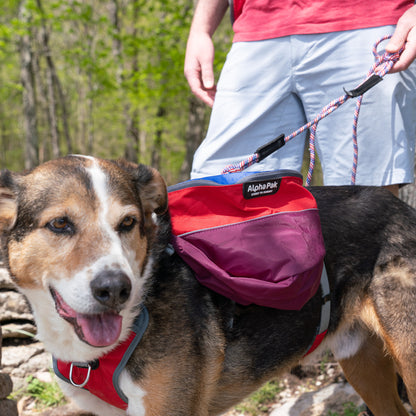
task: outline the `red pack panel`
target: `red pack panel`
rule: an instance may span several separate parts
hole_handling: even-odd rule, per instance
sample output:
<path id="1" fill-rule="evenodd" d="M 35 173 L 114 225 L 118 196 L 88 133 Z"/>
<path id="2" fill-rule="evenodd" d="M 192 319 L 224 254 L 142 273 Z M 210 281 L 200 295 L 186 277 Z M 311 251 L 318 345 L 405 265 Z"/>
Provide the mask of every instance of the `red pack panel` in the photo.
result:
<path id="1" fill-rule="evenodd" d="M 226 225 L 260 217 L 278 212 L 305 210 L 311 208 L 317 209 L 316 203 L 310 192 L 303 187 L 301 178 L 289 176 L 276 179 L 279 183 L 277 192 L 267 195 L 246 199 L 243 194 L 243 184 L 197 186 L 180 189 L 169 193 L 169 204 L 172 221 L 172 227 L 174 235 L 180 235 L 186 233 L 216 226 Z M 251 187 L 260 186 L 260 184 L 253 183 Z M 273 187 L 273 182 L 268 186 Z M 250 187 L 249 183 L 246 188 Z"/>

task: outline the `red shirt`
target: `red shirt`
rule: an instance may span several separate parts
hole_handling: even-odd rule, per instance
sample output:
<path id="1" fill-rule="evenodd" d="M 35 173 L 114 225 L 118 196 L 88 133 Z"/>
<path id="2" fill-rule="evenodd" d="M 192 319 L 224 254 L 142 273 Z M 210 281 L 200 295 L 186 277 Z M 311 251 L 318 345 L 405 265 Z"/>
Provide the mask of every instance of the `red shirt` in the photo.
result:
<path id="1" fill-rule="evenodd" d="M 400 16 L 414 4 L 414 0 L 346 0 L 342 1 L 326 0 L 233 0 L 234 23 L 233 28 L 235 33 L 234 41 L 250 41 L 261 40 L 297 34 L 315 34 L 396 24 Z"/>

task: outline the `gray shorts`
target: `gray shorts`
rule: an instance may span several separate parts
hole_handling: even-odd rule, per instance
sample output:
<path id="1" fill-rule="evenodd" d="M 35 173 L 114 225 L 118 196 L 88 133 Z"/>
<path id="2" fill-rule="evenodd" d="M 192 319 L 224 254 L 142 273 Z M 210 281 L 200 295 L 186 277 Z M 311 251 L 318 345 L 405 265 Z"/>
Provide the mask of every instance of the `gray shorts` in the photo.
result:
<path id="1" fill-rule="evenodd" d="M 374 43 L 383 36 L 393 33 L 394 26 L 313 35 L 296 35 L 263 41 L 234 43 L 227 57 L 220 78 L 206 138 L 196 152 L 191 175 L 193 178 L 219 174 L 227 165 L 240 162 L 261 146 L 282 133 L 288 135 L 315 117 L 328 103 L 344 94 L 343 87 L 348 90 L 353 89 L 364 80 L 374 61 L 372 50 Z M 358 143 L 359 151 L 356 183 L 366 185 L 384 185 L 413 182 L 414 150 L 416 134 L 416 62 L 407 71 L 386 75 L 382 81 L 364 95 L 358 123 Z M 341 185 L 350 184 L 353 159 L 352 128 L 356 99 L 352 98 L 320 122 L 317 131 L 317 150 L 322 165 L 325 185 Z M 305 133 L 293 139 L 283 147 L 260 163 L 248 168 L 253 171 L 281 169 L 301 170 L 305 143 Z M 378 51 L 382 52 L 386 42 L 379 45 Z"/>

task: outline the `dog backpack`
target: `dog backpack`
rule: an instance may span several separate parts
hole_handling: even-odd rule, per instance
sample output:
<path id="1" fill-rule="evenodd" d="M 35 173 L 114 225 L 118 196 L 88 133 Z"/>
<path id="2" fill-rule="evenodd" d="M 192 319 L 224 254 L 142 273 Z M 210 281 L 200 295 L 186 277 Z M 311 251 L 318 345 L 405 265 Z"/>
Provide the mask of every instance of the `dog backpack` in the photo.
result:
<path id="1" fill-rule="evenodd" d="M 169 202 L 172 224 L 172 244 L 175 250 L 192 269 L 200 283 L 242 305 L 255 304 L 279 309 L 298 310 L 314 295 L 319 288 L 325 252 L 318 210 L 314 197 L 302 184 L 302 175 L 292 171 L 273 171 L 260 173 L 243 172 L 231 173 L 183 182 L 168 188 Z"/>

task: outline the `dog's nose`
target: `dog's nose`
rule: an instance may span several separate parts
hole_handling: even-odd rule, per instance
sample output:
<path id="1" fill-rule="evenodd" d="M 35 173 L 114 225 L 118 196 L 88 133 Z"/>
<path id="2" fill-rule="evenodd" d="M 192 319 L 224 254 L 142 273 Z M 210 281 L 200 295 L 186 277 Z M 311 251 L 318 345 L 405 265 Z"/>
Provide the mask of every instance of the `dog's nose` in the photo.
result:
<path id="1" fill-rule="evenodd" d="M 131 292 L 131 283 L 126 274 L 121 271 L 103 271 L 91 281 L 90 286 L 94 297 L 97 301 L 106 306 L 113 309 L 117 309 L 127 301 Z"/>

